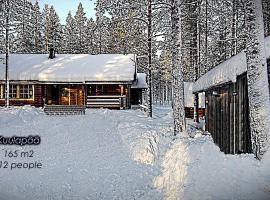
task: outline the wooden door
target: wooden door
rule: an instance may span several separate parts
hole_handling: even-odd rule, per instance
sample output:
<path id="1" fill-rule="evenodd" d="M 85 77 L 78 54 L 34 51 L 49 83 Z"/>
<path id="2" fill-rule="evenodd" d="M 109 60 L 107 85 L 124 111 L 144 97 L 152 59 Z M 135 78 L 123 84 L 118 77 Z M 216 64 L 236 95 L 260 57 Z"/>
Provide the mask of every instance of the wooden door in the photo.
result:
<path id="1" fill-rule="evenodd" d="M 63 87 L 62 90 L 61 101 L 61 105 L 84 105 L 84 101 L 85 97 L 83 87 L 81 86 L 70 86 L 66 87 Z"/>

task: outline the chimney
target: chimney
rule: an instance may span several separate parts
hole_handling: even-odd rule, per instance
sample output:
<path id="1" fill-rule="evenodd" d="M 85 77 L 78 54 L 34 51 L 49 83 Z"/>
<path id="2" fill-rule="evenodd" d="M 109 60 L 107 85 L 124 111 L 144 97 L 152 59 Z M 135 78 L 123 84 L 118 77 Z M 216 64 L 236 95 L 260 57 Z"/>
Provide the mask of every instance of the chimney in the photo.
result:
<path id="1" fill-rule="evenodd" d="M 54 48 L 50 48 L 49 55 L 49 59 L 51 59 L 55 58 L 55 52 Z"/>

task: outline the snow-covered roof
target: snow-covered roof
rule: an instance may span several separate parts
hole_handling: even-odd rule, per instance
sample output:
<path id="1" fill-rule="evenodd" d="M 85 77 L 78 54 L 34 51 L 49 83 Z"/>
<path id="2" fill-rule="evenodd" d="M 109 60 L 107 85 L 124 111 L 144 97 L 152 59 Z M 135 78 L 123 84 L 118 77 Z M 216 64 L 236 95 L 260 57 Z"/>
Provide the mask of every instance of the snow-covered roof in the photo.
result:
<path id="1" fill-rule="evenodd" d="M 193 92 L 198 92 L 203 91 L 211 87 L 219 85 L 230 82 L 236 82 L 238 76 L 242 74 L 247 71 L 247 64 L 246 55 L 243 51 L 217 66 L 208 72 L 196 81 L 194 85 Z M 265 39 L 265 46 L 266 58 L 270 60 L 270 36 L 266 38 Z"/>
<path id="2" fill-rule="evenodd" d="M 48 59 L 48 55 L 44 54 L 11 54 L 9 61 L 9 76 L 10 80 L 34 81 L 51 82 L 81 82 L 118 81 L 125 82 L 134 80 L 135 69 L 135 65 L 132 59 L 134 59 L 134 55 L 106 54 L 97 55 L 81 54 L 62 54 L 56 55 L 56 58 L 52 59 Z M 4 72 L 5 68 L 1 62 L 0 67 L 0 80 L 4 80 L 6 76 Z"/>
<path id="3" fill-rule="evenodd" d="M 194 83 L 192 82 L 184 82 L 184 95 L 185 103 L 185 107 L 194 107 L 194 96 L 193 91 Z M 205 108 L 205 97 L 204 93 L 200 93 L 199 96 L 199 108 Z"/>
<path id="4" fill-rule="evenodd" d="M 236 82 L 237 76 L 242 74 L 243 73 L 247 70 L 246 59 L 246 55 L 243 51 L 235 56 L 227 60 L 214 68 L 208 72 L 196 81 L 193 88 L 193 92 L 196 92 L 203 91 L 213 86 L 220 85 L 224 83 L 231 82 Z"/>
<path id="5" fill-rule="evenodd" d="M 132 84 L 131 88 L 145 89 L 147 88 L 146 75 L 145 73 L 137 73 L 137 77 L 136 81 Z"/>

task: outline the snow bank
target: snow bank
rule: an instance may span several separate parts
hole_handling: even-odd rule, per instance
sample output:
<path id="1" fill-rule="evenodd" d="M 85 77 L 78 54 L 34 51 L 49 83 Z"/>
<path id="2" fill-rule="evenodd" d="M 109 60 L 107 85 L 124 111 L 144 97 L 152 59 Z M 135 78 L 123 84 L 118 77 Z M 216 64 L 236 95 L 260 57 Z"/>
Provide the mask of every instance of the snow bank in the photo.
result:
<path id="1" fill-rule="evenodd" d="M 243 51 L 217 66 L 208 72 L 196 81 L 194 85 L 193 92 L 200 92 L 205 90 L 211 87 L 219 85 L 230 82 L 236 82 L 237 77 L 247 71 L 247 66 L 246 55 Z M 270 37 L 266 37 L 268 38 L 265 38 L 265 42 L 266 58 L 270 60 Z"/>
<path id="2" fill-rule="evenodd" d="M 19 135 L 17 136 L 41 135 L 41 146 L 23 147 L 11 146 L 7 147 L 3 146 L 0 151 L 0 160 L 6 159 L 12 162 L 30 162 L 35 161 L 42 162 L 43 166 L 42 169 L 26 170 L 23 169 L 11 170 L 0 169 L 0 188 L 1 200 L 16 200 L 25 199 L 29 200 L 78 199 L 162 199 L 162 194 L 154 188 L 152 181 L 152 177 L 156 176 L 158 170 L 154 170 L 148 165 L 134 160 L 131 155 L 136 154 L 126 145 L 128 142 L 122 134 L 124 130 L 118 130 L 118 126 L 122 127 L 130 121 L 137 121 L 139 111 L 133 111 L 87 110 L 86 116 L 48 116 L 41 114 L 38 110 L 28 107 L 24 107 L 20 109 L 0 110 L 0 135 L 8 136 Z M 3 154 L 2 148 L 8 150 L 22 150 L 20 151 L 34 150 L 34 157 L 26 159 L 22 158 L 11 159 L 3 158 Z M 134 135 L 132 143 L 137 144 L 143 148 L 149 146 L 148 138 L 145 135 L 137 140 Z M 133 127 L 126 134 L 135 134 L 141 130 L 141 135 L 145 132 L 139 127 Z M 147 121 L 146 116 L 141 116 L 143 122 Z"/>
<path id="3" fill-rule="evenodd" d="M 202 199 L 200 200 L 209 199 L 257 199 L 264 200 L 269 199 L 270 193 L 265 190 L 265 187 L 269 187 L 269 184 L 265 184 L 265 175 L 260 172 L 260 162 L 254 158 L 253 154 L 241 155 L 224 155 L 213 142 L 211 137 L 199 135 L 196 138 L 187 140 L 185 144 L 189 153 L 190 162 L 188 164 L 187 175 L 185 183 L 184 199 Z M 269 171 L 265 173 L 269 175 Z"/>
<path id="4" fill-rule="evenodd" d="M 242 200 L 255 200 L 253 199 L 268 200 L 270 197 L 270 183 L 269 162 L 262 163 L 254 158 L 253 154 L 239 155 L 226 155 L 220 151 L 218 147 L 214 144 L 210 135 L 204 135 L 198 134 L 193 138 L 182 138 L 178 136 L 164 154 L 160 164 L 162 168 L 161 174 L 154 179 L 155 186 L 164 193 L 165 199 L 198 199 L 203 200 L 214 199 L 225 200 L 229 199 Z"/>
<path id="5" fill-rule="evenodd" d="M 154 107 L 154 117 L 150 119 L 138 110 L 87 110 L 85 116 L 45 116 L 40 109 L 29 107 L 6 109 L 0 109 L 0 135 L 8 136 L 37 134 L 41 136 L 41 145 L 36 147 L 2 147 L 2 149 L 14 150 L 18 149 L 24 151 L 33 149 L 35 153 L 33 158 L 25 159 L 21 158 L 9 159 L 11 161 L 31 162 L 36 160 L 43 163 L 43 169 L 27 170 L 20 169 L 11 171 L 3 169 L 0 170 L 0 188 L 1 200 L 22 200 L 83 199 L 139 199 L 144 200 L 199 199 L 203 200 L 210 199 L 242 199 L 251 200 L 255 199 L 266 200 L 270 199 L 270 150 L 265 156 L 261 162 L 253 158 L 253 154 L 245 155 L 224 155 L 213 142 L 210 136 L 197 131 L 193 138 L 186 137 L 183 133 L 173 137 L 173 128 L 172 111 L 169 105 L 168 107 Z M 0 159 L 3 160 L 3 151 L 0 151 Z"/>
<path id="6" fill-rule="evenodd" d="M 10 54 L 9 71 L 10 80 L 25 80 L 57 82 L 78 82 L 109 81 L 133 81 L 135 72 L 135 68 L 133 60 L 135 55 L 106 54 L 97 55 L 79 54 L 62 54 L 56 55 L 56 58 L 52 59 L 48 59 L 48 55 L 44 54 Z M 5 80 L 4 65 L 0 64 L 0 80 Z"/>

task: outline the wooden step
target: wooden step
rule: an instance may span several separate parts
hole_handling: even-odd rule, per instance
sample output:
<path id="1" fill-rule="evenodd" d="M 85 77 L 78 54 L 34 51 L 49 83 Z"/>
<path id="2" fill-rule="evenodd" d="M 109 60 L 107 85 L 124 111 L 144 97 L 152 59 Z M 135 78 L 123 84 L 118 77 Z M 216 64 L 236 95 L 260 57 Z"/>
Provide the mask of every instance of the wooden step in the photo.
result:
<path id="1" fill-rule="evenodd" d="M 46 105 L 44 109 L 44 112 L 48 115 L 84 115 L 85 113 L 85 106 L 67 105 Z"/>

